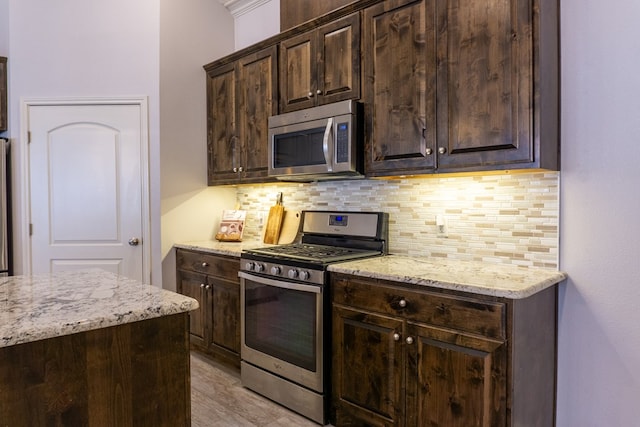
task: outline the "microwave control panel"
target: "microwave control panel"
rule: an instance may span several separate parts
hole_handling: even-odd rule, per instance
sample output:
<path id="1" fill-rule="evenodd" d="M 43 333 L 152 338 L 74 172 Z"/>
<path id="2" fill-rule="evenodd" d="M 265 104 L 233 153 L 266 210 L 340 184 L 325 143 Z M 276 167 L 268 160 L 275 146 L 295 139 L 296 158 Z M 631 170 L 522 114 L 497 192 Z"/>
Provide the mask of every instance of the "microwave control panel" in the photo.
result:
<path id="1" fill-rule="evenodd" d="M 342 122 L 337 124 L 336 152 L 336 163 L 345 163 L 349 161 L 349 122 Z"/>

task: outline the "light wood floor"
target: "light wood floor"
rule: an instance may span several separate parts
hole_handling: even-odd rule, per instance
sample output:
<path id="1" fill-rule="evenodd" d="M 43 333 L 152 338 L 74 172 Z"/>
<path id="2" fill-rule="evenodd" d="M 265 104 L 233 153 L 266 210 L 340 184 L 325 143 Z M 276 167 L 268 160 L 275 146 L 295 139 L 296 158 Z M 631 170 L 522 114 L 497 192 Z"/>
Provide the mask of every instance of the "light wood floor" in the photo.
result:
<path id="1" fill-rule="evenodd" d="M 242 387 L 238 373 L 202 354 L 191 351 L 191 389 L 192 427 L 318 427 L 319 425 L 247 389 Z"/>

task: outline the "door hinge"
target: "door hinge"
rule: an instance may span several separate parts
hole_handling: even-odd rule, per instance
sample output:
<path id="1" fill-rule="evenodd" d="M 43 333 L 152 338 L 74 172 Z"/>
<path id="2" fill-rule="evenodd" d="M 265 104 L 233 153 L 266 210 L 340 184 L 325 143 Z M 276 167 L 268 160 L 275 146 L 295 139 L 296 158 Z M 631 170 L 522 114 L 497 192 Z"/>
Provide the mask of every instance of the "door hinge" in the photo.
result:
<path id="1" fill-rule="evenodd" d="M 31 131 L 28 131 L 27 134 L 27 143 L 31 143 Z"/>
<path id="2" fill-rule="evenodd" d="M 29 225 L 29 236 L 32 236 L 33 234 L 33 225 L 31 222 Z"/>

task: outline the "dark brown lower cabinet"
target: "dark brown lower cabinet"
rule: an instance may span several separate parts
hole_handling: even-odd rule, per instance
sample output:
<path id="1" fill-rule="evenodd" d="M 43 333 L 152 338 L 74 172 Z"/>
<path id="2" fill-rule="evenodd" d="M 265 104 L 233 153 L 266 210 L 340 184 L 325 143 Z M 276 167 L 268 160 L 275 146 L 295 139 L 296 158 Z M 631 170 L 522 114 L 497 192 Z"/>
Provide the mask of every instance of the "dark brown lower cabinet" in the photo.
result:
<path id="1" fill-rule="evenodd" d="M 177 275 L 177 292 L 195 299 L 200 303 L 200 308 L 190 312 L 190 331 L 191 343 L 194 348 L 207 353 L 226 363 L 239 368 L 240 362 L 240 289 L 238 274 L 240 265 L 239 258 L 215 255 L 191 250 L 177 249 L 176 255 Z"/>
<path id="2" fill-rule="evenodd" d="M 555 286 L 525 299 L 516 300 L 456 292 L 373 279 L 368 279 L 333 273 L 332 277 L 333 325 L 332 419 L 334 426 L 439 426 L 454 427 L 533 426 L 547 427 L 555 424 L 556 330 L 557 290 Z"/>

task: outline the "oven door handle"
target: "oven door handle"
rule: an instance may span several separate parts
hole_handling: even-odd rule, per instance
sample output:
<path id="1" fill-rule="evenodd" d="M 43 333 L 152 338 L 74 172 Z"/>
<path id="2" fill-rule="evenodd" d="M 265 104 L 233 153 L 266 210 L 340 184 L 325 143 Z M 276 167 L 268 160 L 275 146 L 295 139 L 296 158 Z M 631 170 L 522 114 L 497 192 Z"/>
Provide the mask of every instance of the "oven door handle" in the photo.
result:
<path id="1" fill-rule="evenodd" d="M 237 274 L 240 278 L 253 281 L 257 283 L 286 289 L 297 290 L 306 292 L 310 292 L 320 294 L 322 291 L 322 287 L 318 286 L 295 283 L 267 278 L 262 277 L 249 274 L 241 271 Z"/>

